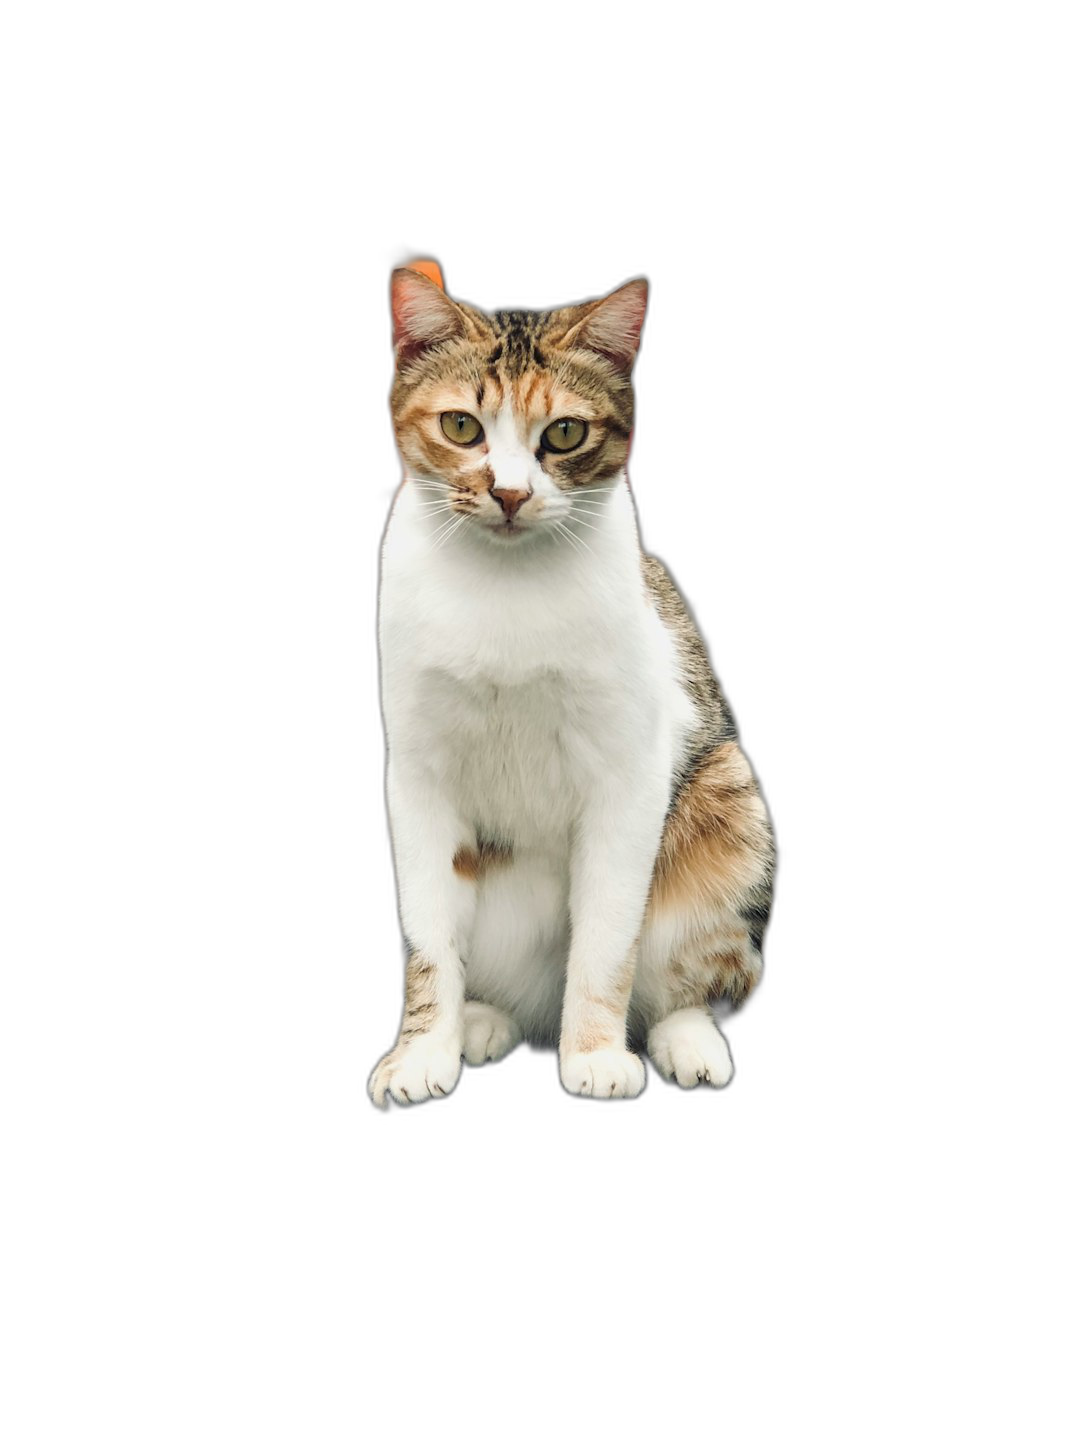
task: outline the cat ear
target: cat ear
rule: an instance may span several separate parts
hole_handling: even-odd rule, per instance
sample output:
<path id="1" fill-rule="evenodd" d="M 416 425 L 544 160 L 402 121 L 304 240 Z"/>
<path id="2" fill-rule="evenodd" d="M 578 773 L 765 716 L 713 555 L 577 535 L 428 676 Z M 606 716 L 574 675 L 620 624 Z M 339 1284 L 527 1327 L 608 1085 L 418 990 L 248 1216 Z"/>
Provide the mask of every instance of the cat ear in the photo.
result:
<path id="1" fill-rule="evenodd" d="M 648 285 L 645 279 L 636 279 L 629 282 L 602 299 L 587 306 L 585 316 L 568 333 L 564 343 L 591 349 L 607 357 L 620 369 L 627 371 L 632 367 L 638 349 L 647 303 Z"/>
<path id="2" fill-rule="evenodd" d="M 462 317 L 457 307 L 434 281 L 419 271 L 403 267 L 394 269 L 391 280 L 391 303 L 393 322 L 393 340 L 399 359 L 410 358 L 432 345 L 466 332 Z"/>

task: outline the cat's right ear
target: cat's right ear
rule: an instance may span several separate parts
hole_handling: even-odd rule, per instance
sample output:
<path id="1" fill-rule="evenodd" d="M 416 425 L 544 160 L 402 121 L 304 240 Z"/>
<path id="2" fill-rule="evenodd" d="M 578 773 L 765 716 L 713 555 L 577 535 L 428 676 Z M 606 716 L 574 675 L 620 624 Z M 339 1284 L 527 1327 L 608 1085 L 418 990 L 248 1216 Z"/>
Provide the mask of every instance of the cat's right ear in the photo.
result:
<path id="1" fill-rule="evenodd" d="M 439 286 L 423 274 L 402 266 L 393 271 L 391 281 L 391 305 L 393 321 L 393 339 L 398 362 L 411 359 L 432 345 L 465 333 L 465 326 L 460 311 Z"/>

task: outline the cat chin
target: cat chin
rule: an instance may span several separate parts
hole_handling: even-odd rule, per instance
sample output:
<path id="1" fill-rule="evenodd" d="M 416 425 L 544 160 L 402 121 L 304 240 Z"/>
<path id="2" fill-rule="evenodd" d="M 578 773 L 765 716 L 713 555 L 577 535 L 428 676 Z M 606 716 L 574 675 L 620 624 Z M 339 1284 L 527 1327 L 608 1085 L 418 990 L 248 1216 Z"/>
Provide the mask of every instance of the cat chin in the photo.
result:
<path id="1" fill-rule="evenodd" d="M 543 532 L 545 527 L 534 525 L 509 527 L 504 525 L 494 526 L 484 524 L 477 527 L 480 533 L 491 543 L 501 548 L 507 548 L 527 542 Z"/>

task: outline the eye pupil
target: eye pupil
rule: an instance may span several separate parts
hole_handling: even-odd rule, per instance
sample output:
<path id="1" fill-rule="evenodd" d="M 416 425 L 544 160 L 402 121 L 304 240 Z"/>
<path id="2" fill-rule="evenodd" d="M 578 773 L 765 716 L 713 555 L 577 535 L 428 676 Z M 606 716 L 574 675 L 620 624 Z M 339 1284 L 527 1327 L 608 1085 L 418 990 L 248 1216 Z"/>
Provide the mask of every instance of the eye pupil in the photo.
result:
<path id="1" fill-rule="evenodd" d="M 541 439 L 542 448 L 559 453 L 566 453 L 577 449 L 584 441 L 588 432 L 588 424 L 584 421 L 571 417 L 564 417 L 550 423 Z"/>
<path id="2" fill-rule="evenodd" d="M 439 419 L 443 434 L 450 440 L 465 446 L 477 445 L 483 437 L 483 429 L 476 417 L 466 412 L 443 412 Z"/>

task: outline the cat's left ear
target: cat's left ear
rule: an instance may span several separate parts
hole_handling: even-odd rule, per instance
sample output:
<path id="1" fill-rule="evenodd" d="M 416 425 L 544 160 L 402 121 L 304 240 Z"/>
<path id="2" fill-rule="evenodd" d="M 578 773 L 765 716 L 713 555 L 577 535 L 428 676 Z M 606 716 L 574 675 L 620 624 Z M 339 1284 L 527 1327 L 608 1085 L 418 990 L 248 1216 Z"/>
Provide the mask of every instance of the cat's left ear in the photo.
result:
<path id="1" fill-rule="evenodd" d="M 461 311 L 435 281 L 417 269 L 402 267 L 394 270 L 391 281 L 391 304 L 393 320 L 393 339 L 399 360 L 410 358 L 430 346 L 466 332 Z"/>
<path id="2" fill-rule="evenodd" d="M 644 278 L 631 280 L 607 296 L 584 307 L 587 314 L 568 331 L 564 343 L 591 349 L 607 357 L 621 370 L 630 371 L 638 349 L 647 305 L 648 283 Z"/>

